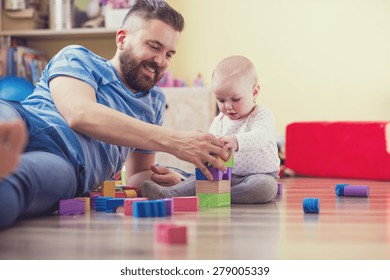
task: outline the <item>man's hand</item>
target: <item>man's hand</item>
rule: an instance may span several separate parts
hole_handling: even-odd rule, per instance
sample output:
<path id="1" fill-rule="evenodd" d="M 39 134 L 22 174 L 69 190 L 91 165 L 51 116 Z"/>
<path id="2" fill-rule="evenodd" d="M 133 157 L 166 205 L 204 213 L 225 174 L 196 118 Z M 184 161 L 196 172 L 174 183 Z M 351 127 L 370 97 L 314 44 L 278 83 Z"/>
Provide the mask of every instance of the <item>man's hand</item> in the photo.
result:
<path id="1" fill-rule="evenodd" d="M 172 150 L 170 153 L 182 160 L 190 162 L 196 165 L 209 180 L 213 180 L 213 177 L 207 168 L 207 163 L 211 164 L 222 171 L 226 170 L 224 163 L 217 159 L 217 155 L 225 161 L 229 159 L 229 154 L 223 147 L 223 143 L 217 138 L 211 134 L 199 131 L 181 131 L 177 133 L 173 142 L 176 144 L 172 145 Z"/>
<path id="2" fill-rule="evenodd" d="M 176 173 L 172 171 L 167 168 L 153 165 L 151 167 L 152 172 L 153 172 L 151 176 L 152 181 L 160 185 L 161 186 L 172 186 L 177 184 L 181 182 L 181 180 L 180 176 Z"/>

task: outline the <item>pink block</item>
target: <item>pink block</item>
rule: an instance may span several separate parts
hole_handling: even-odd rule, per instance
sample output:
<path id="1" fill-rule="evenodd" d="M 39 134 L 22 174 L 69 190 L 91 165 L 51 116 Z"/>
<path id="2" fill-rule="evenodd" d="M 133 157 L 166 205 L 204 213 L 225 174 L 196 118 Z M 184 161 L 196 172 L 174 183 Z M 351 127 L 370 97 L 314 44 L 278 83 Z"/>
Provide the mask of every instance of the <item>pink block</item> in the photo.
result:
<path id="1" fill-rule="evenodd" d="M 173 198 L 173 202 L 174 212 L 186 212 L 199 211 L 199 197 L 197 196 L 191 196 L 189 197 L 175 197 Z"/>
<path id="2" fill-rule="evenodd" d="M 183 244 L 187 243 L 187 227 L 185 226 L 180 226 L 173 224 L 169 224 L 159 223 L 161 224 L 156 224 L 155 229 L 155 238 L 157 242 L 171 244 Z"/>
<path id="3" fill-rule="evenodd" d="M 124 204 L 124 215 L 128 216 L 132 216 L 133 214 L 133 202 L 136 201 L 144 201 L 149 200 L 146 198 L 128 198 L 130 199 L 125 199 Z"/>

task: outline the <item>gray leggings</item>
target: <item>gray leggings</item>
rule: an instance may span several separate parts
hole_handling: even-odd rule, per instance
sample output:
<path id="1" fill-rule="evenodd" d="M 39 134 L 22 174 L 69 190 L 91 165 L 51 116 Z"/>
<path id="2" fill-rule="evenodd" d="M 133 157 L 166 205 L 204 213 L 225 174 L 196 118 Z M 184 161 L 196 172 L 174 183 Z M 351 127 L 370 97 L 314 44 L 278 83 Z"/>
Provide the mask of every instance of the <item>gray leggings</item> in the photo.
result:
<path id="1" fill-rule="evenodd" d="M 246 204 L 267 203 L 274 199 L 277 193 L 277 181 L 276 176 L 268 174 L 253 174 L 245 176 L 232 176 L 231 185 L 231 203 L 236 204 Z M 195 184 L 196 180 L 196 176 L 190 176 L 188 179 L 172 187 L 164 188 L 168 189 L 173 196 L 194 196 L 196 192 Z"/>

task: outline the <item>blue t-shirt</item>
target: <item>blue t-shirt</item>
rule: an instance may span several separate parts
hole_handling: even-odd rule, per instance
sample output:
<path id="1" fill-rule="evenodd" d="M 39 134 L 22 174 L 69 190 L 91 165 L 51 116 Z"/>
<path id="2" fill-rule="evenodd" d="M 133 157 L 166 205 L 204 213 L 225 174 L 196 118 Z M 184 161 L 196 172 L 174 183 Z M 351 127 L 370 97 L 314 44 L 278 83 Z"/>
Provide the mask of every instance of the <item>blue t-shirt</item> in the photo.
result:
<path id="1" fill-rule="evenodd" d="M 151 124 L 162 125 L 165 108 L 165 97 L 159 87 L 155 86 L 148 92 L 140 92 L 134 93 L 124 86 L 117 72 L 111 62 L 93 53 L 84 47 L 74 45 L 66 47 L 53 57 L 44 70 L 34 92 L 22 103 L 24 107 L 41 122 L 39 130 L 50 136 L 50 140 L 40 139 L 34 142 L 34 137 L 30 138 L 30 143 L 27 149 L 43 149 L 67 158 L 74 165 L 79 178 L 79 192 L 87 192 L 100 186 L 103 181 L 113 177 L 115 173 L 119 171 L 134 148 L 112 145 L 89 137 L 76 132 L 71 129 L 56 108 L 49 90 L 49 83 L 51 79 L 60 76 L 70 76 L 81 80 L 89 84 L 95 89 L 97 102 L 101 104 Z M 151 153 L 152 151 L 138 150 L 145 153 Z M 107 127 L 107 133 L 110 133 L 110 127 Z M 52 150 L 49 146 L 56 146 Z"/>

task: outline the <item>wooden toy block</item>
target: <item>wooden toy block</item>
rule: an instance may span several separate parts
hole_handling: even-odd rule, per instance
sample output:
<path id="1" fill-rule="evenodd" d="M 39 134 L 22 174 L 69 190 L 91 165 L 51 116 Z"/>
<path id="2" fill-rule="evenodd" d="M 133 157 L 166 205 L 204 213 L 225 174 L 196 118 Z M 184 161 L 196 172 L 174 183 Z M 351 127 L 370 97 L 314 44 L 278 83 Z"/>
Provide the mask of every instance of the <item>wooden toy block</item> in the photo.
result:
<path id="1" fill-rule="evenodd" d="M 160 223 L 155 225 L 155 240 L 160 243 L 173 244 L 186 244 L 187 242 L 187 227 L 183 225 L 184 226 L 181 226 L 173 224 L 166 224 Z"/>
<path id="2" fill-rule="evenodd" d="M 120 174 L 121 174 L 121 179 L 122 185 L 126 185 L 126 167 L 123 167 Z"/>
<path id="3" fill-rule="evenodd" d="M 195 169 L 196 180 L 208 180 L 207 177 L 205 177 L 201 170 L 198 168 Z"/>
<path id="4" fill-rule="evenodd" d="M 191 196 L 187 197 L 173 197 L 173 202 L 174 212 L 188 212 L 199 211 L 199 197 L 197 196 Z"/>
<path id="5" fill-rule="evenodd" d="M 58 211 L 59 215 L 75 215 L 84 214 L 85 212 L 85 200 L 70 199 L 66 199 L 64 200 L 60 200 L 59 203 L 59 209 Z"/>
<path id="6" fill-rule="evenodd" d="M 97 197 L 101 197 L 103 195 L 91 195 L 90 193 L 90 208 L 93 210 L 95 210 L 96 206 L 96 199 Z"/>
<path id="7" fill-rule="evenodd" d="M 81 200 L 85 202 L 85 209 L 86 211 L 90 211 L 91 209 L 91 201 L 90 197 L 76 197 L 73 199 Z"/>
<path id="8" fill-rule="evenodd" d="M 229 160 L 225 162 L 225 166 L 227 167 L 231 167 L 230 168 L 234 166 L 234 156 L 233 154 Z"/>
<path id="9" fill-rule="evenodd" d="M 218 156 L 217 155 L 217 159 L 223 163 L 226 167 L 233 167 L 234 165 L 234 155 L 232 155 L 232 156 L 229 160 L 225 162 L 226 161 L 222 161 L 224 160 Z M 212 164 L 210 163 L 206 164 L 209 166 L 212 166 Z"/>
<path id="10" fill-rule="evenodd" d="M 227 167 L 227 169 L 224 173 L 223 171 L 222 180 L 231 180 L 232 176 L 232 169 L 231 167 Z"/>
<path id="11" fill-rule="evenodd" d="M 209 207 L 229 207 L 231 204 L 231 196 L 230 192 L 228 193 L 221 193 L 217 194 L 207 193 L 196 193 L 199 198 L 199 205 L 202 209 L 203 206 L 204 208 Z"/>
<path id="12" fill-rule="evenodd" d="M 130 191 L 128 192 L 127 193 L 128 197 L 138 197 L 139 187 L 134 186 L 120 185 L 121 186 L 116 186 L 116 191 L 125 191 L 123 192 Z"/>
<path id="13" fill-rule="evenodd" d="M 208 169 L 212 175 L 214 180 L 216 181 L 225 180 L 231 180 L 232 169 L 229 166 L 225 172 L 222 171 L 217 168 L 209 166 Z M 203 174 L 199 168 L 196 168 L 196 180 L 207 180 L 207 179 L 204 174 Z"/>
<path id="14" fill-rule="evenodd" d="M 89 194 L 90 197 L 95 196 L 103 196 L 103 193 L 101 192 L 95 191 L 91 191 Z"/>
<path id="15" fill-rule="evenodd" d="M 116 191 L 115 194 L 115 198 L 126 198 L 127 196 L 126 197 L 126 192 L 124 191 Z"/>
<path id="16" fill-rule="evenodd" d="M 282 195 L 282 183 L 278 182 L 277 185 L 278 183 L 278 188 L 277 195 Z"/>
<path id="17" fill-rule="evenodd" d="M 166 215 L 169 216 L 173 214 L 174 210 L 174 203 L 172 198 L 162 198 L 164 199 L 159 199 L 165 202 L 166 206 Z"/>
<path id="18" fill-rule="evenodd" d="M 231 191 L 231 182 L 230 180 L 212 181 L 198 180 L 200 181 L 196 181 L 196 193 L 226 193 Z"/>
<path id="19" fill-rule="evenodd" d="M 115 194 L 116 182 L 112 180 L 110 181 L 104 181 L 103 186 L 103 196 L 110 197 L 115 197 Z"/>
<path id="20" fill-rule="evenodd" d="M 137 196 L 137 192 L 135 190 L 129 189 L 127 190 L 126 188 L 124 191 L 126 195 L 126 198 L 136 198 Z"/>
<path id="21" fill-rule="evenodd" d="M 135 186 L 123 185 L 119 186 L 116 187 L 120 187 L 122 190 L 123 191 L 129 190 L 133 190 L 137 195 L 138 196 L 139 191 L 139 187 Z"/>
<path id="22" fill-rule="evenodd" d="M 118 208 L 123 208 L 124 206 L 124 202 L 125 198 L 111 198 L 106 200 L 106 208 L 105 212 L 108 213 L 112 213 L 116 212 Z"/>
<path id="23" fill-rule="evenodd" d="M 124 215 L 127 216 L 132 216 L 133 214 L 133 202 L 138 201 L 144 201 L 148 200 L 147 198 L 143 198 L 139 197 L 141 198 L 130 198 L 125 200 L 124 203 Z"/>
<path id="24" fill-rule="evenodd" d="M 165 202 L 161 200 L 149 200 L 145 201 L 137 201 L 133 202 L 133 216 L 136 217 L 140 218 L 145 217 L 165 217 L 166 215 L 166 209 Z"/>
<path id="25" fill-rule="evenodd" d="M 95 210 L 98 211 L 104 211 L 102 212 L 106 211 L 107 205 L 106 207 L 106 202 L 109 198 L 110 199 L 114 197 L 107 197 L 103 196 L 101 197 L 96 197 L 95 200 Z"/>

